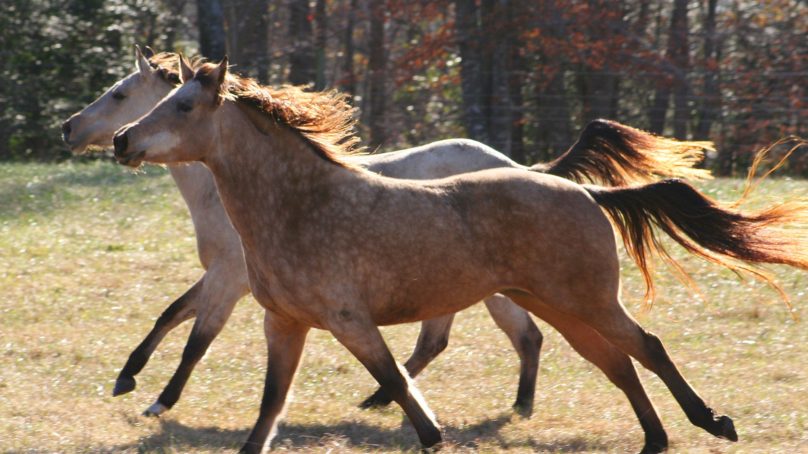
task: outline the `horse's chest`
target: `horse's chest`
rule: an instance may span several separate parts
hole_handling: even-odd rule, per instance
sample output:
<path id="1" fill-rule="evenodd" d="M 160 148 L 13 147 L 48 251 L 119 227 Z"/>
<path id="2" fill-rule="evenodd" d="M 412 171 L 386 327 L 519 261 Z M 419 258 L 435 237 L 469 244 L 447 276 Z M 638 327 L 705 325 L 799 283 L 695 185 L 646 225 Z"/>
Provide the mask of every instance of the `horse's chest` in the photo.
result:
<path id="1" fill-rule="evenodd" d="M 254 297 L 264 308 L 276 314 L 282 315 L 313 327 L 322 327 L 321 317 L 322 309 L 317 298 L 313 298 L 311 294 L 311 287 L 298 282 L 302 276 L 286 273 L 277 273 L 269 272 L 263 267 L 248 259 L 247 266 L 251 289 Z"/>

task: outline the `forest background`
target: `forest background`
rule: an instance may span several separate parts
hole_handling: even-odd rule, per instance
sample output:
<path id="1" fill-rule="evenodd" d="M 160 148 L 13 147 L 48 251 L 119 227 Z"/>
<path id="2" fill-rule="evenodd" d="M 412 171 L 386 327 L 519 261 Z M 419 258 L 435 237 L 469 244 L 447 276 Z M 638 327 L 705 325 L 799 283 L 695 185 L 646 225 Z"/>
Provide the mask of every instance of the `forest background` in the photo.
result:
<path id="1" fill-rule="evenodd" d="M 312 89 L 336 88 L 351 95 L 360 120 L 360 133 L 366 145 L 384 151 L 451 137 L 467 137 L 482 141 L 524 163 L 549 160 L 566 150 L 589 119 L 608 118 L 650 131 L 683 139 L 714 140 L 717 150 L 705 164 L 721 175 L 743 172 L 756 150 L 782 137 L 805 134 L 808 105 L 808 5 L 802 0 L 613 0 L 115 0 L 4 0 L 0 5 L 0 160 L 75 160 L 60 140 L 59 123 L 133 69 L 133 44 L 219 59 L 227 53 L 235 70 L 271 84 L 311 84 Z M 786 173 L 808 176 L 808 146 L 788 161 Z"/>

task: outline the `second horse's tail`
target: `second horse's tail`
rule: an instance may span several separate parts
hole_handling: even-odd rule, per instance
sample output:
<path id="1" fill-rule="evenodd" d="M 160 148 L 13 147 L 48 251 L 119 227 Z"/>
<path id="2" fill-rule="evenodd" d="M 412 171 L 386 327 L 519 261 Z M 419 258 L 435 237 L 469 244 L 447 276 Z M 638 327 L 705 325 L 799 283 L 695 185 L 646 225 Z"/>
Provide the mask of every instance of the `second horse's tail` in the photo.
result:
<path id="1" fill-rule="evenodd" d="M 708 170 L 693 168 L 703 160 L 705 150 L 714 150 L 712 142 L 706 141 L 681 141 L 657 136 L 611 120 L 598 119 L 589 122 L 574 145 L 561 156 L 551 162 L 534 165 L 531 169 L 580 182 L 587 180 L 599 181 L 611 186 L 622 186 L 633 183 L 641 183 L 663 178 L 705 179 L 711 177 Z"/>
<path id="2" fill-rule="evenodd" d="M 691 253 L 736 271 L 748 271 L 772 285 L 787 300 L 786 296 L 770 277 L 753 265 L 763 263 L 778 263 L 808 270 L 808 204 L 801 202 L 786 203 L 758 212 L 746 214 L 736 210 L 723 207 L 684 181 L 671 179 L 640 186 L 613 188 L 585 185 L 586 190 L 609 216 L 619 231 L 629 254 L 639 266 L 647 286 L 646 301 L 653 299 L 654 290 L 649 254 L 659 254 L 681 272 L 681 269 L 665 250 L 656 235 L 653 226 L 658 227 Z M 796 225 L 803 228 L 787 228 Z"/>

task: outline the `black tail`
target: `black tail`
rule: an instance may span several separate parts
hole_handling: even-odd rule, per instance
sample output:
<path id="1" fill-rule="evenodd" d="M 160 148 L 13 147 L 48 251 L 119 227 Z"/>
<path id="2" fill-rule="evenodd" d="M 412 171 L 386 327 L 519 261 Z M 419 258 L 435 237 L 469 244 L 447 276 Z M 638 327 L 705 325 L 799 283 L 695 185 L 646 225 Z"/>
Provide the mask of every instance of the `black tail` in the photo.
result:
<path id="1" fill-rule="evenodd" d="M 649 254 L 658 254 L 681 271 L 681 267 L 670 257 L 656 236 L 653 226 L 658 227 L 691 253 L 736 271 L 747 271 L 771 284 L 787 300 L 786 296 L 770 277 L 752 265 L 760 263 L 780 263 L 808 270 L 808 236 L 805 229 L 808 225 L 808 203 L 798 202 L 783 204 L 755 213 L 747 214 L 721 206 L 684 181 L 672 179 L 646 185 L 620 188 L 608 188 L 586 185 L 586 190 L 608 214 L 620 232 L 627 250 L 642 271 L 647 286 L 646 301 L 653 300 L 654 291 Z M 803 227 L 798 229 L 788 229 L 787 224 Z"/>
<path id="2" fill-rule="evenodd" d="M 551 174 L 580 182 L 591 181 L 599 181 L 610 186 L 623 186 L 629 184 L 653 181 L 661 177 L 665 178 L 678 177 L 692 179 L 700 179 L 711 178 L 708 170 L 693 168 L 703 160 L 705 150 L 714 150 L 712 143 L 707 141 L 680 141 L 657 136 L 611 120 L 599 119 L 589 122 L 575 143 L 563 155 L 551 162 L 538 164 L 532 167 L 533 170 Z"/>

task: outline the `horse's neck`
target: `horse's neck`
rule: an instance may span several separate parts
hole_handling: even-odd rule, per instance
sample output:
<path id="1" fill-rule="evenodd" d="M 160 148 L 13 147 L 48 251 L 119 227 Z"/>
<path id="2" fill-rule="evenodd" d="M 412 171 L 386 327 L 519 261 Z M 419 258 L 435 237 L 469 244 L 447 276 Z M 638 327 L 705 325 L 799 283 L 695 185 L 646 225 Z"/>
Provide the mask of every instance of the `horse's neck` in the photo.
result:
<path id="1" fill-rule="evenodd" d="M 202 163 L 193 162 L 195 163 L 181 164 L 169 166 L 169 171 L 173 178 L 182 196 L 192 213 L 201 211 L 206 204 L 206 200 L 216 195 L 215 182 L 211 174 Z"/>
<path id="2" fill-rule="evenodd" d="M 312 197 L 325 186 L 352 172 L 320 157 L 311 149 L 311 145 L 296 132 L 269 119 L 257 119 L 242 107 L 226 102 L 218 114 L 221 118 L 220 129 L 221 133 L 216 150 L 206 162 L 214 175 L 218 189 L 226 210 L 246 246 L 273 239 L 273 232 L 285 227 L 285 219 L 307 204 L 307 198 Z"/>

